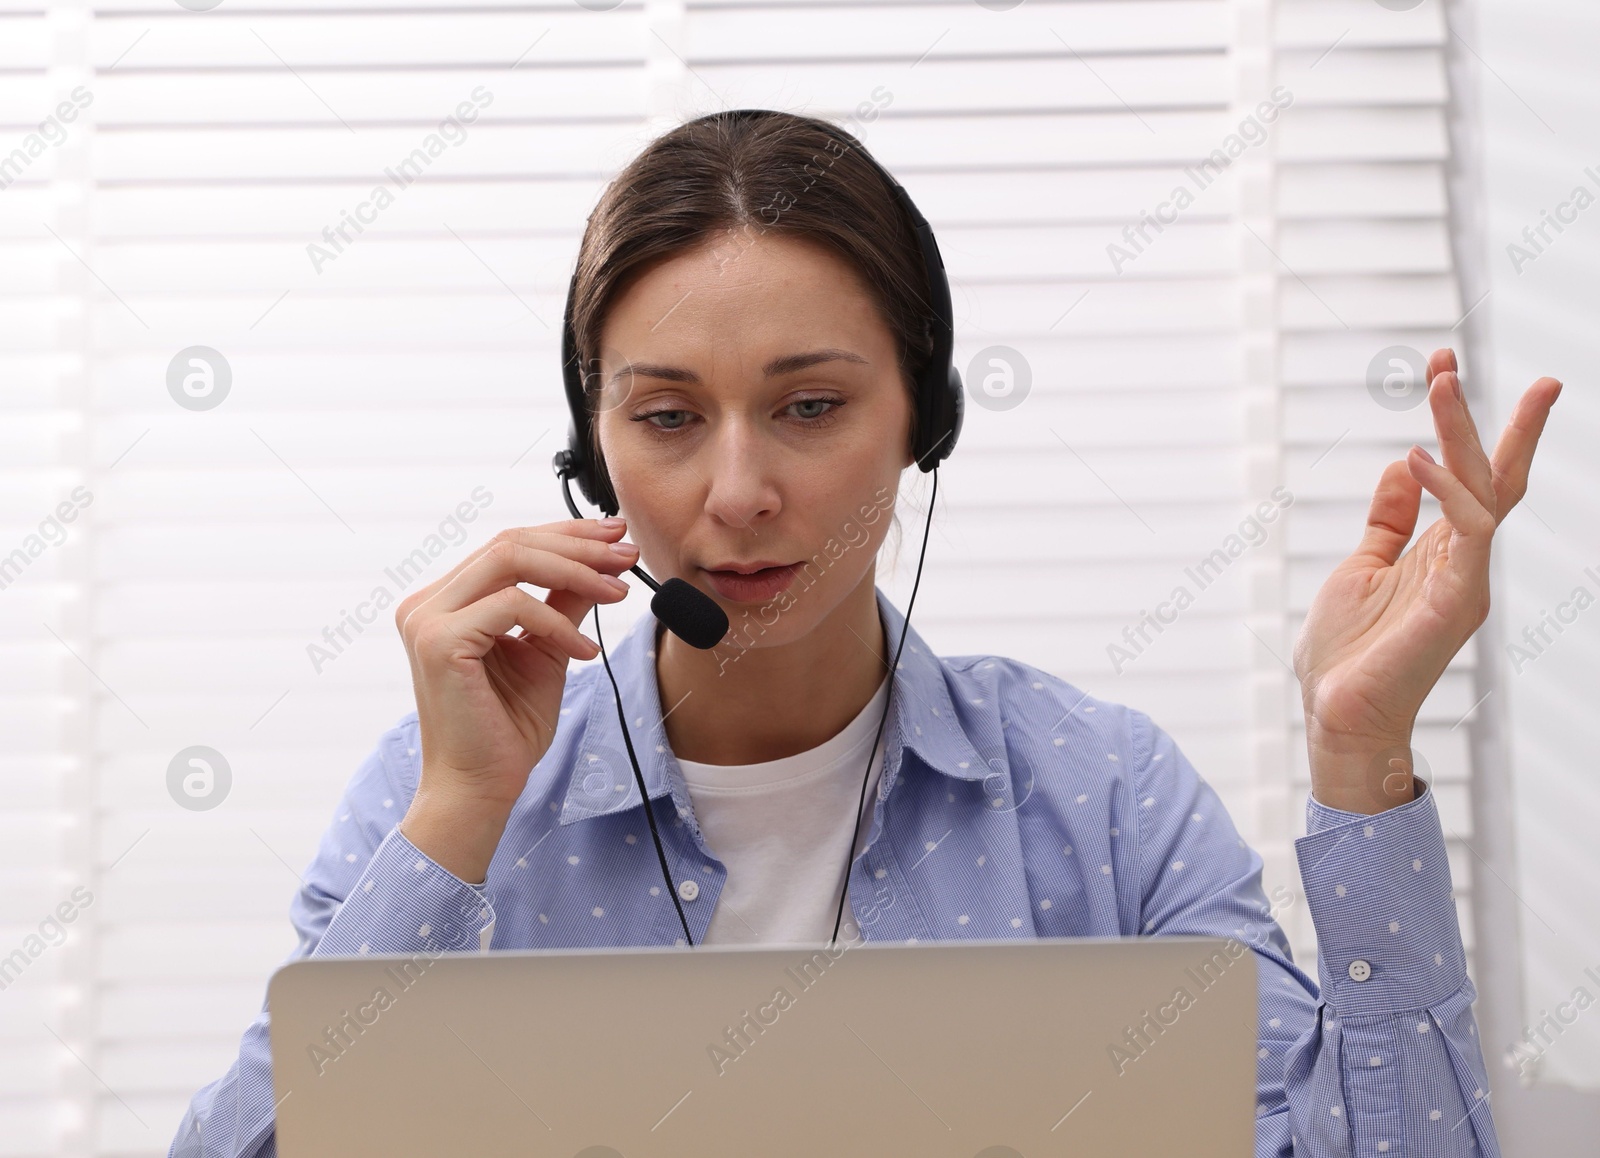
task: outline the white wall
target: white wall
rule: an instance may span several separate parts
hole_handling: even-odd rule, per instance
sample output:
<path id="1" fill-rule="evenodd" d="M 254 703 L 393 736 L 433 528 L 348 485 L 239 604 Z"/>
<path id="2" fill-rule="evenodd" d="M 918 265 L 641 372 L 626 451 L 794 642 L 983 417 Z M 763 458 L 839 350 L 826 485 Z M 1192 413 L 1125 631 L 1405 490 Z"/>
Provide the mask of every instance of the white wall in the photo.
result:
<path id="1" fill-rule="evenodd" d="M 1513 857 L 1507 868 L 1502 909 L 1519 925 L 1521 989 L 1513 1023 L 1501 1047 L 1522 1041 L 1515 1068 L 1541 1085 L 1591 1090 L 1590 1120 L 1600 1127 L 1600 868 L 1592 826 L 1600 811 L 1600 780 L 1593 770 L 1600 720 L 1592 709 L 1600 651 L 1600 504 L 1594 485 L 1600 412 L 1593 387 L 1600 373 L 1593 321 L 1600 306 L 1600 134 L 1595 125 L 1594 58 L 1600 43 L 1600 9 L 1572 0 L 1530 6 L 1506 0 L 1477 0 L 1468 60 L 1476 75 L 1481 118 L 1483 318 L 1488 363 L 1480 377 L 1495 419 L 1479 429 L 1498 431 L 1519 394 L 1540 375 L 1558 376 L 1566 384 L 1541 443 L 1527 500 L 1504 524 L 1497 547 L 1496 679 L 1485 689 L 1503 719 Z"/>

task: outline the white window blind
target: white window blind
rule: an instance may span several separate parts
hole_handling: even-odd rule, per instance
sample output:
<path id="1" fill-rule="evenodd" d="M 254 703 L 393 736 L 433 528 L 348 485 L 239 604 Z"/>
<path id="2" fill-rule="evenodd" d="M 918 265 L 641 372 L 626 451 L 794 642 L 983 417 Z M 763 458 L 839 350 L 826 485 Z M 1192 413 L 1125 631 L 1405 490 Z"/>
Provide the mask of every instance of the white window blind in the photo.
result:
<path id="1" fill-rule="evenodd" d="M 1450 99 L 1444 62 L 1447 33 L 1441 8 L 1432 2 L 1401 12 L 1375 3 L 1284 0 L 1277 5 L 1276 76 L 1303 96 L 1278 141 L 1276 256 L 1268 255 L 1278 289 L 1279 436 L 1286 477 L 1297 498 L 1290 525 L 1284 588 L 1291 639 L 1323 578 L 1358 544 L 1377 477 L 1415 441 L 1436 449 L 1430 410 L 1417 388 L 1403 410 L 1380 406 L 1369 389 L 1373 363 L 1398 346 L 1424 357 L 1437 346 L 1454 346 L 1465 357 L 1460 327 L 1474 303 L 1463 300 L 1451 250 L 1446 118 Z M 1470 965 L 1474 960 L 1471 765 L 1465 722 L 1475 705 L 1473 674 L 1479 640 L 1464 646 L 1423 706 L 1412 740 L 1437 796 Z M 1295 790 L 1290 823 L 1300 825 L 1309 779 L 1297 689 L 1289 688 Z M 1440 516 L 1438 503 L 1424 491 L 1418 532 Z M 1301 937 L 1312 933 L 1304 908 L 1297 909 Z"/>
<path id="2" fill-rule="evenodd" d="M 54 1153 L 66 1115 L 87 1108 L 92 1077 L 73 1062 L 62 1040 L 83 1051 L 93 1036 L 89 1003 L 95 927 L 106 902 L 93 872 L 87 817 L 92 771 L 92 677 L 82 663 L 91 614 L 92 525 L 100 495 L 78 489 L 90 482 L 80 465 L 85 437 L 82 344 L 87 329 L 84 272 L 68 251 L 82 246 L 89 132 L 70 93 L 89 79 L 79 49 L 86 21 L 82 13 L 44 12 L 39 4 L 0 4 L 0 241 L 5 253 L 4 309 L 0 311 L 0 636 L 0 727 L 4 809 L 0 813 L 0 1149 L 17 1155 Z"/>
<path id="3" fill-rule="evenodd" d="M 1366 392 L 1367 363 L 1387 345 L 1444 345 L 1464 311 L 1446 240 L 1443 27 L 1433 6 L 1396 14 L 1366 0 L 1174 0 L 1021 4 L 625 3 L 618 7 L 357 3 L 324 12 L 277 3 L 227 4 L 207 13 L 115 0 L 98 8 L 0 13 L 0 79 L 8 150 L 80 83 L 94 98 L 81 118 L 0 196 L 0 228 L 13 261 L 4 326 L 6 549 L 83 485 L 94 501 L 0 598 L 8 798 L 2 950 L 18 944 L 77 885 L 93 892 L 63 943 L 33 961 L 0 1005 L 7 1081 L 0 1096 L 0 1155 L 162 1155 L 192 1092 L 223 1073 L 293 939 L 286 908 L 345 782 L 381 732 L 411 706 L 408 668 L 378 590 L 395 600 L 503 527 L 565 517 L 548 461 L 566 435 L 556 358 L 563 297 L 583 220 L 611 174 L 666 126 L 719 107 L 766 106 L 825 115 L 850 127 L 905 184 L 936 230 L 954 286 L 958 365 L 973 384 L 1001 346 L 1031 392 L 1010 411 L 969 401 L 962 444 L 943 472 L 915 623 L 940 652 L 1012 654 L 1149 713 L 1176 737 L 1296 901 L 1278 912 L 1308 969 L 1315 950 L 1292 855 L 1309 785 L 1289 653 L 1304 608 L 1328 569 L 1355 546 L 1381 465 L 1431 436 L 1425 410 L 1385 411 Z M 1470 707 L 1470 646 L 1430 700 L 1418 735 L 1449 830 L 1468 838 L 1468 755 L 1454 722 Z M 880 582 L 905 607 L 928 479 L 905 485 L 900 551 Z M 1276 488 L 1293 499 L 1260 543 L 1229 556 L 1229 537 Z M 1128 630 L 1186 583 L 1194 603 L 1129 656 Z M 168 781 L 211 768 L 214 807 L 179 807 Z M 228 367 L 221 404 L 195 408 L 199 384 Z M 1187 571 L 1218 550 L 1227 561 L 1203 590 Z M 637 596 L 605 619 L 610 640 L 645 606 Z M 1471 865 L 1452 839 L 1458 898 L 1470 897 Z"/>

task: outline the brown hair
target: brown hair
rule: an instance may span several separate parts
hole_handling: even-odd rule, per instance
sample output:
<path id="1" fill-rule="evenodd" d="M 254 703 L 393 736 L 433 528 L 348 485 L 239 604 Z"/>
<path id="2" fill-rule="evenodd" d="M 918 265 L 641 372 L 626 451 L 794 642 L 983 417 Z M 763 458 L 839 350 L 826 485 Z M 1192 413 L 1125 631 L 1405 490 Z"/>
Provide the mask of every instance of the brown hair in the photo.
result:
<path id="1" fill-rule="evenodd" d="M 630 279 L 664 258 L 734 231 L 747 242 L 770 231 L 798 235 L 829 246 L 851 264 L 869 290 L 895 340 L 902 378 L 909 393 L 933 349 L 927 274 L 916 235 L 894 195 L 855 135 L 814 117 L 762 109 L 754 115 L 713 114 L 679 125 L 652 141 L 606 188 L 588 221 L 580 247 L 573 290 L 572 325 L 580 367 L 597 367 L 600 335 L 608 309 Z M 585 402 L 593 416 L 598 373 L 584 373 Z M 596 423 L 591 421 L 591 454 L 599 472 L 605 470 Z M 916 408 L 913 403 L 909 448 L 915 445 Z"/>

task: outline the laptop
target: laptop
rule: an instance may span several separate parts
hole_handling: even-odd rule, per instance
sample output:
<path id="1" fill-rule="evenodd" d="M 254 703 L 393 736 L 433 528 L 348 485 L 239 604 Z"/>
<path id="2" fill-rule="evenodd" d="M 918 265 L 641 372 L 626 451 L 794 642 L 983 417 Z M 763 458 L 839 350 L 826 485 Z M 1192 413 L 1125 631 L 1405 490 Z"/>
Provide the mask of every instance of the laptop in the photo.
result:
<path id="1" fill-rule="evenodd" d="M 1036 1158 L 1062 1154 L 1239 1158 L 1254 1151 L 1258 985 L 1253 952 L 1216 936 L 814 945 L 665 947 L 339 956 L 290 962 L 273 973 L 268 993 L 279 1158 L 437 1158 L 460 1155 L 475 1158 Z"/>

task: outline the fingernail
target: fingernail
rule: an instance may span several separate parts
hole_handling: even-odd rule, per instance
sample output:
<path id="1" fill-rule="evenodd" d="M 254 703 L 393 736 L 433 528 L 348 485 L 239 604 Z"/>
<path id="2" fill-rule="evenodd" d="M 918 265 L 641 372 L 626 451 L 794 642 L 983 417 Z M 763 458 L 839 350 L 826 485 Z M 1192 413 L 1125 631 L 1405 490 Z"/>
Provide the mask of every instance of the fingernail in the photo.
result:
<path id="1" fill-rule="evenodd" d="M 602 576 L 608 585 L 621 594 L 625 594 L 629 592 L 629 586 L 619 578 L 612 576 Z"/>
<path id="2" fill-rule="evenodd" d="M 598 521 L 602 527 L 613 528 L 624 527 L 626 524 L 626 520 L 618 516 L 609 516 Z"/>
<path id="3" fill-rule="evenodd" d="M 1436 461 L 1426 449 L 1417 444 L 1413 444 L 1413 449 L 1417 451 L 1421 456 L 1431 463 L 1436 463 Z"/>
<path id="4" fill-rule="evenodd" d="M 637 549 L 636 545 L 630 542 L 617 542 L 608 544 L 609 549 L 613 552 L 623 556 L 630 557 L 636 553 Z"/>
<path id="5" fill-rule="evenodd" d="M 1462 385 L 1458 375 L 1452 374 L 1452 391 L 1455 397 L 1459 402 L 1464 400 Z"/>

